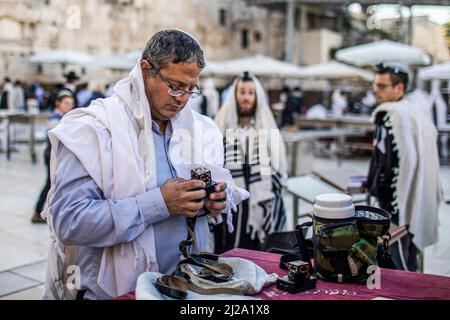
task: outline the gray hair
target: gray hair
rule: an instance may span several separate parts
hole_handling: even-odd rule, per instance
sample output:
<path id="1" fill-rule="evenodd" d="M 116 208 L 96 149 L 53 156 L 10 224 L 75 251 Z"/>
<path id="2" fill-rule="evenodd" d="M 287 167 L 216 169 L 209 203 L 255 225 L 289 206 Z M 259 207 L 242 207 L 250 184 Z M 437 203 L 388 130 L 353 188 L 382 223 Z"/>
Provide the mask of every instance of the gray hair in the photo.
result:
<path id="1" fill-rule="evenodd" d="M 153 66 L 152 72 L 154 76 L 161 69 L 165 67 L 170 63 L 179 63 L 184 62 L 189 63 L 196 62 L 199 68 L 204 69 L 205 64 L 203 52 L 197 40 L 186 32 L 179 30 L 169 29 L 171 30 L 166 30 L 160 31 L 153 35 L 148 42 L 141 57 Z"/>

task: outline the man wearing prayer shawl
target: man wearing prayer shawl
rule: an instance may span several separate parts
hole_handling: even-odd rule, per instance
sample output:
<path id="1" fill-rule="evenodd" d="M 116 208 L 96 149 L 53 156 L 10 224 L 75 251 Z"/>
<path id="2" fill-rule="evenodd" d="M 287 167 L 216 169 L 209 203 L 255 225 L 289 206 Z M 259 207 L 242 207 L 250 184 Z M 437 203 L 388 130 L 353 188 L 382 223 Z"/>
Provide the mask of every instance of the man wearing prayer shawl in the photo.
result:
<path id="1" fill-rule="evenodd" d="M 439 162 L 437 150 L 437 132 L 427 113 L 426 114 L 418 101 L 404 96 L 408 83 L 408 68 L 400 64 L 383 63 L 376 66 L 376 74 L 373 86 L 374 93 L 380 105 L 374 110 L 372 117 L 375 125 L 374 140 L 374 148 L 369 170 L 367 185 L 370 194 L 376 197 L 380 207 L 392 213 L 392 222 L 398 225 L 408 227 L 409 234 L 391 246 L 392 259 L 399 268 L 412 271 L 416 271 L 418 267 L 417 256 L 417 248 L 421 250 L 438 241 L 438 211 L 441 199 L 441 190 L 439 180 Z"/>
<path id="2" fill-rule="evenodd" d="M 203 51 L 196 39 L 181 30 L 165 30 L 157 33 L 150 39 L 142 55 L 128 77 L 117 82 L 112 97 L 94 100 L 89 107 L 77 109 L 67 114 L 59 125 L 48 133 L 52 144 L 51 165 L 51 187 L 42 216 L 46 219 L 50 230 L 50 241 L 44 299 L 111 299 L 135 290 L 138 276 L 147 271 L 174 272 L 180 258 L 179 243 L 187 238 L 188 231 L 186 218 L 198 216 L 195 227 L 196 242 L 199 250 L 204 251 L 211 241 L 207 218 L 220 224 L 224 212 L 232 233 L 231 214 L 238 204 L 249 196 L 248 192 L 235 186 L 229 171 L 223 168 L 223 153 L 222 136 L 214 122 L 185 106 L 189 99 L 202 94 L 197 86 L 199 75 L 204 65 Z M 191 179 L 191 169 L 205 167 L 210 170 L 212 178 L 218 183 L 213 193 L 205 199 L 205 182 Z"/>
<path id="3" fill-rule="evenodd" d="M 254 77 L 245 72 L 243 76 L 236 79 L 231 87 L 227 98 L 217 114 L 215 121 L 225 138 L 224 142 L 225 156 L 225 167 L 231 170 L 235 184 L 251 192 L 251 198 L 240 205 L 237 214 L 233 216 L 233 224 L 236 231 L 232 234 L 228 233 L 224 224 L 214 226 L 215 250 L 218 254 L 234 247 L 253 249 L 260 249 L 267 235 L 273 232 L 283 230 L 286 222 L 285 212 L 283 203 L 282 188 L 287 178 L 287 168 L 286 149 L 279 130 L 268 104 L 266 95 L 260 82 Z"/>

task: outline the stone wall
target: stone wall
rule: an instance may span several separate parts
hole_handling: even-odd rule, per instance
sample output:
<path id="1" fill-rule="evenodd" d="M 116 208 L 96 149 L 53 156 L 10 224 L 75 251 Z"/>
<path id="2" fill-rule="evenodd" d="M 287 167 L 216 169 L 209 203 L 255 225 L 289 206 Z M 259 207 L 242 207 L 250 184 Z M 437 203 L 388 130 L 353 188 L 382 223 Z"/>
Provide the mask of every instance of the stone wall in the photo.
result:
<path id="1" fill-rule="evenodd" d="M 151 35 L 159 30 L 167 28 L 178 28 L 183 29 L 194 35 L 201 43 L 209 60 L 221 60 L 261 53 L 280 58 L 284 52 L 282 44 L 284 33 L 284 15 L 276 12 L 269 13 L 266 9 L 258 7 L 248 7 L 243 1 L 237 0 L 60 0 L 0 0 L 0 76 L 9 75 L 15 77 L 32 77 L 36 70 L 31 66 L 27 66 L 28 74 L 16 65 L 26 63 L 26 57 L 34 53 L 56 49 L 69 49 L 100 56 L 137 50 L 142 50 Z M 247 33 L 247 47 L 243 49 L 242 40 L 244 29 Z M 224 14 L 224 21 L 220 21 L 220 9 Z"/>

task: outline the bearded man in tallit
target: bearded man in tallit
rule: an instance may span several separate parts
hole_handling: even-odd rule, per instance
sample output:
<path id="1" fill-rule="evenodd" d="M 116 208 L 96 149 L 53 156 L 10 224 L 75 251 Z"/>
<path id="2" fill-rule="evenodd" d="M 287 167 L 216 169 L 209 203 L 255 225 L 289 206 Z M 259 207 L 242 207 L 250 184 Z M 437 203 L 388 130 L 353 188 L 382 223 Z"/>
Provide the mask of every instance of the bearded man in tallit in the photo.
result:
<path id="1" fill-rule="evenodd" d="M 408 85 L 409 72 L 406 66 L 399 64 L 383 63 L 376 66 L 376 72 L 373 89 L 379 105 L 372 114 L 375 126 L 373 155 L 370 164 L 367 184 L 370 194 L 376 197 L 380 207 L 392 213 L 392 222 L 401 226 L 407 226 L 409 234 L 391 246 L 392 256 L 395 263 L 399 268 L 412 271 L 416 271 L 418 267 L 417 254 L 417 248 L 421 250 L 438 241 L 438 211 L 441 199 L 441 191 L 439 179 L 439 162 L 437 148 L 437 131 L 428 114 L 425 113 L 418 102 L 405 96 L 405 92 Z"/>
<path id="2" fill-rule="evenodd" d="M 225 138 L 224 142 L 225 154 L 225 168 L 229 169 L 236 184 L 250 192 L 251 198 L 239 205 L 237 213 L 233 216 L 234 234 L 229 234 L 224 224 L 214 226 L 215 246 L 215 251 L 219 253 L 235 247 L 251 249 L 260 249 L 267 235 L 273 232 L 283 230 L 286 220 L 282 191 L 282 186 L 287 178 L 286 147 L 268 104 L 267 97 L 260 82 L 246 71 L 243 76 L 236 79 L 231 87 L 227 98 L 216 116 L 215 121 Z"/>
<path id="3" fill-rule="evenodd" d="M 48 133 L 52 144 L 51 167 L 51 187 L 43 217 L 47 220 L 51 235 L 44 297 L 51 299 L 111 299 L 135 290 L 137 278 L 145 271 L 174 272 L 180 259 L 179 245 L 188 235 L 187 218 L 198 217 L 194 229 L 198 249 L 203 252 L 211 241 L 206 213 L 218 224 L 224 212 L 227 217 L 229 232 L 233 231 L 231 221 L 232 210 L 244 199 L 248 198 L 248 192 L 235 186 L 229 171 L 223 168 L 223 154 L 222 135 L 213 121 L 185 107 L 188 99 L 202 94 L 197 86 L 200 73 L 205 64 L 202 50 L 197 40 L 181 30 L 165 30 L 157 33 L 149 40 L 141 58 L 127 77 L 116 83 L 112 97 L 96 100 L 87 108 L 77 109 L 67 114 L 59 125 Z M 191 179 L 191 169 L 205 167 L 210 170 L 212 178 L 218 183 L 212 194 L 205 199 L 205 181 Z"/>

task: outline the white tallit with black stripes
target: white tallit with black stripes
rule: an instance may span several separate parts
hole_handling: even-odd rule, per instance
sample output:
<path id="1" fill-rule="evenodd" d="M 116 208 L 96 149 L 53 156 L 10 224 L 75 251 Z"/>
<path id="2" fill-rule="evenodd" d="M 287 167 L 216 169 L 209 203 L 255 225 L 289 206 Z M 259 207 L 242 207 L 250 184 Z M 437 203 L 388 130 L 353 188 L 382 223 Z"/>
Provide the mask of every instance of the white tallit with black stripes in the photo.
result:
<path id="1" fill-rule="evenodd" d="M 399 160 L 399 168 L 394 168 L 396 175 L 393 182 L 394 197 L 392 205 L 399 214 L 399 225 L 409 225 L 409 232 L 414 235 L 413 242 L 420 250 L 438 241 L 439 219 L 439 208 L 442 197 L 442 188 L 440 183 L 439 162 L 437 147 L 437 131 L 430 118 L 418 104 L 409 97 L 396 102 L 386 102 L 378 106 L 372 114 L 374 120 L 378 112 L 386 112 L 385 123 L 389 133 L 393 135 L 395 143 L 394 147 L 397 151 Z"/>
<path id="2" fill-rule="evenodd" d="M 239 244 L 240 228 L 246 227 L 246 233 L 251 233 L 252 240 L 257 236 L 262 243 L 268 233 L 283 230 L 286 221 L 282 193 L 282 188 L 287 178 L 287 163 L 286 148 L 277 125 L 268 104 L 266 95 L 260 82 L 253 76 L 251 77 L 255 85 L 257 103 L 255 115 L 250 128 L 239 128 L 236 100 L 236 86 L 239 79 L 236 79 L 230 88 L 228 96 L 214 119 L 224 136 L 225 150 L 225 167 L 230 170 L 237 186 L 246 188 L 250 193 L 248 218 L 246 226 L 242 226 L 238 221 L 235 245 Z M 246 160 L 250 165 L 248 169 L 243 165 Z M 247 174 L 243 170 L 250 170 Z M 238 210 L 243 210 L 241 205 Z"/>

